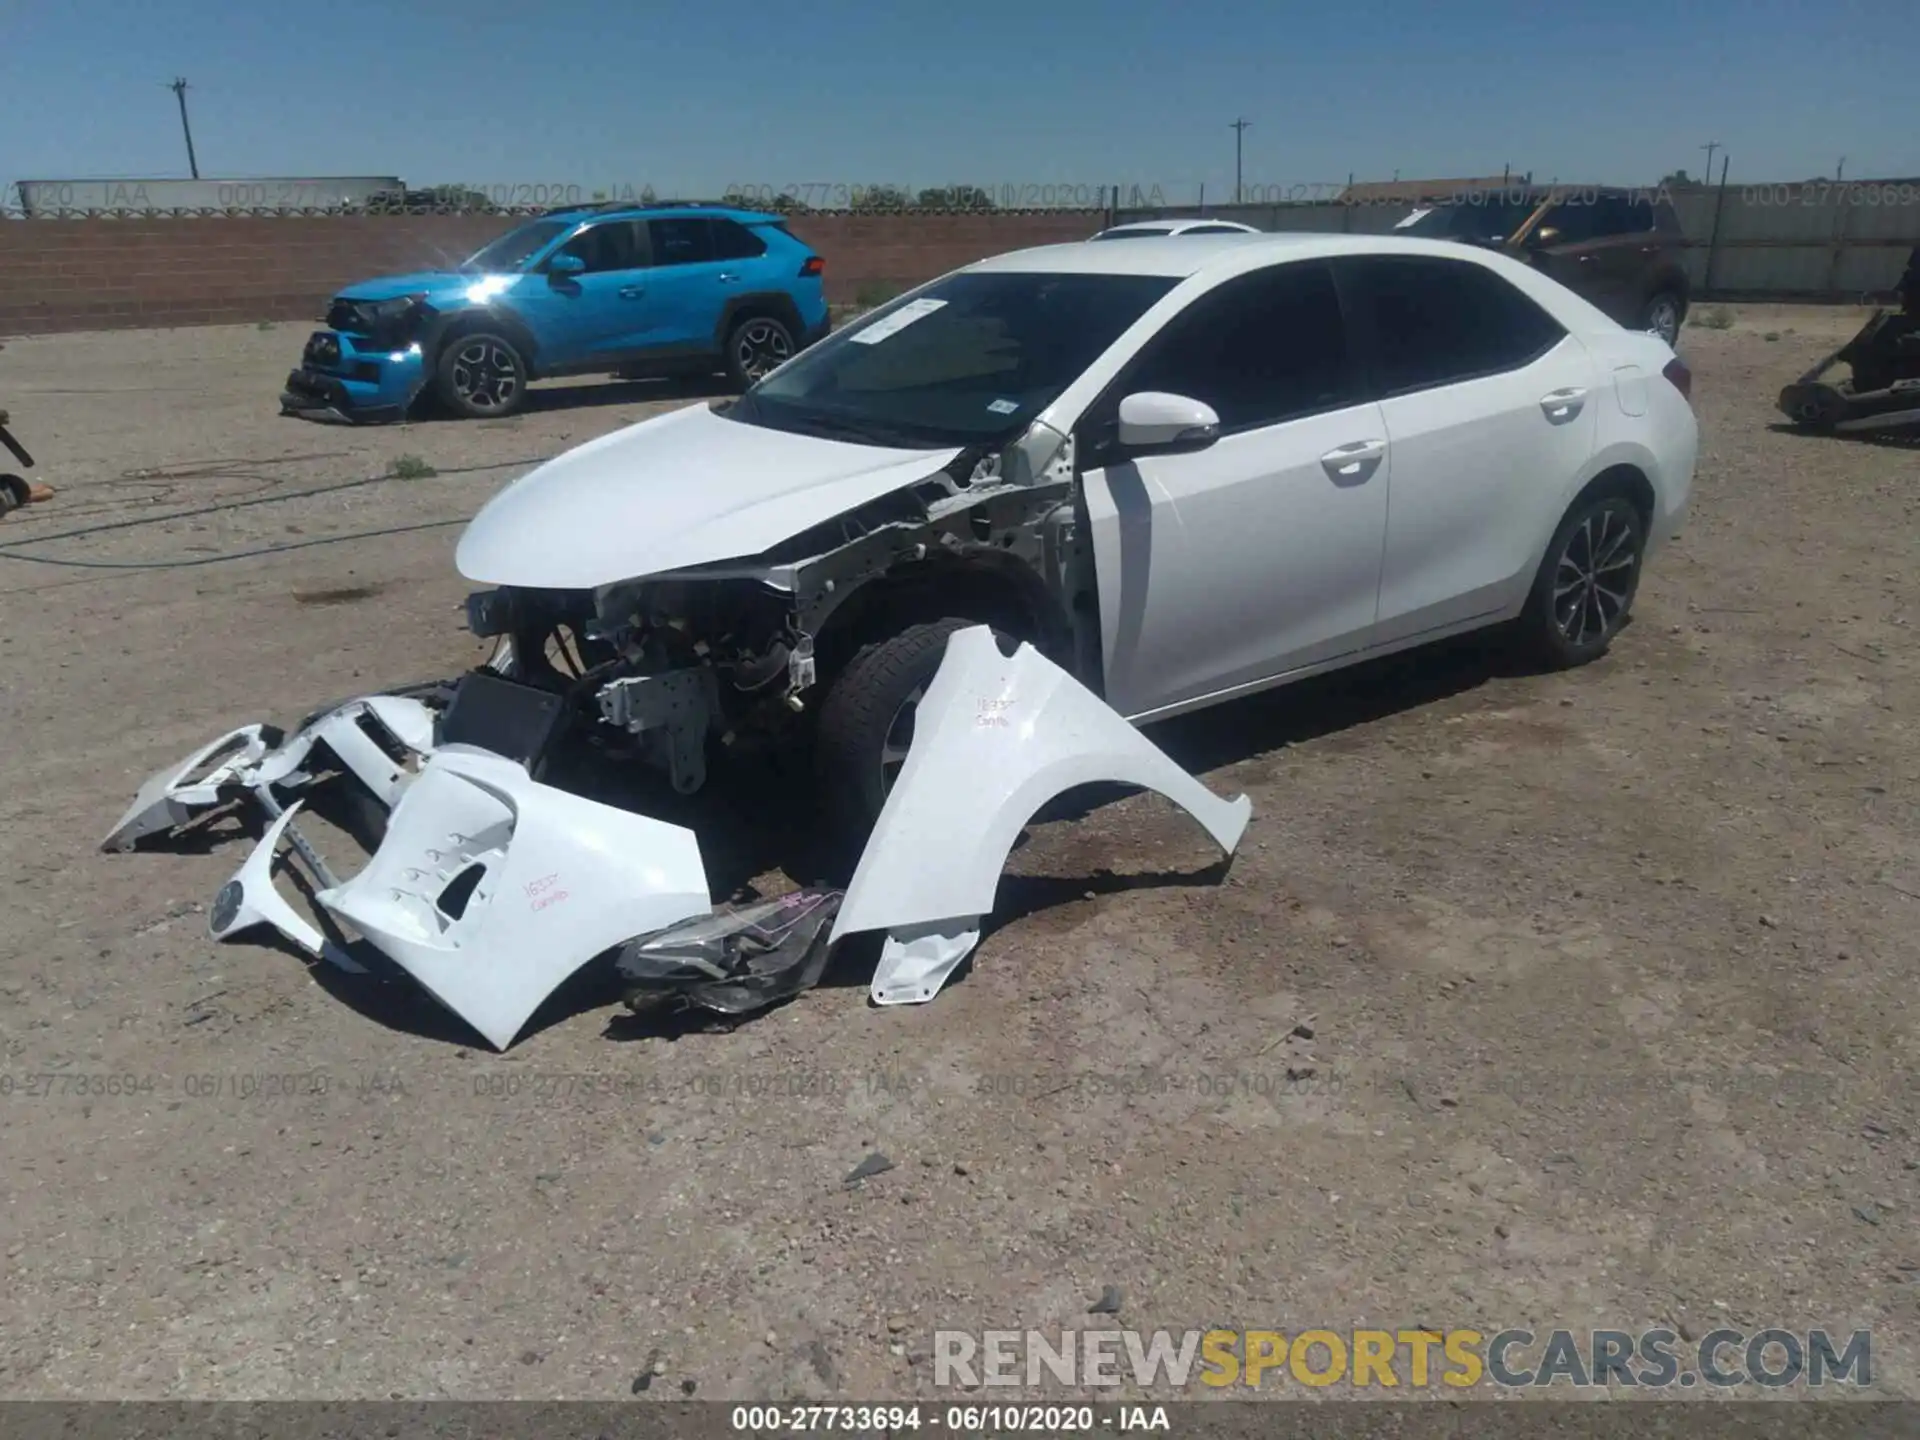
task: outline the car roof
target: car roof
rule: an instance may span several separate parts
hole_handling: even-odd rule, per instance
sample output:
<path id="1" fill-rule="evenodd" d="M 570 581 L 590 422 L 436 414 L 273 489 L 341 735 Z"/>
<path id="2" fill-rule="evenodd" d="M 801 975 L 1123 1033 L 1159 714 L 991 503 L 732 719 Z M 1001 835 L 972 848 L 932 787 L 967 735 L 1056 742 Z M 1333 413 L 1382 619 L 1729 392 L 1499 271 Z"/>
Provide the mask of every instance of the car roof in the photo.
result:
<path id="1" fill-rule="evenodd" d="M 634 219 L 643 218 L 670 218 L 678 216 L 701 216 L 725 218 L 745 224 L 783 223 L 785 217 L 775 213 L 754 211 L 717 203 L 685 202 L 657 202 L 652 204 L 626 204 L 616 203 L 569 206 L 547 211 L 539 218 L 576 221 L 594 218 Z"/>
<path id="2" fill-rule="evenodd" d="M 1172 232 L 1189 227 L 1202 226 L 1230 226 L 1237 230 L 1253 229 L 1240 223 L 1214 217 L 1198 216 L 1161 218 L 1117 224 L 1104 229 L 1101 234 L 1112 234 L 1126 232 L 1151 233 Z"/>
<path id="3" fill-rule="evenodd" d="M 1475 257 L 1472 248 L 1453 241 L 1382 235 L 1354 235 L 1306 232 L 1261 232 L 1151 237 L 1121 245 L 1082 241 L 1024 249 L 989 258 L 963 268 L 969 273 L 1018 272 L 1142 275 L 1183 279 L 1213 271 L 1228 272 L 1288 261 L 1365 254 L 1425 254 L 1457 259 Z"/>

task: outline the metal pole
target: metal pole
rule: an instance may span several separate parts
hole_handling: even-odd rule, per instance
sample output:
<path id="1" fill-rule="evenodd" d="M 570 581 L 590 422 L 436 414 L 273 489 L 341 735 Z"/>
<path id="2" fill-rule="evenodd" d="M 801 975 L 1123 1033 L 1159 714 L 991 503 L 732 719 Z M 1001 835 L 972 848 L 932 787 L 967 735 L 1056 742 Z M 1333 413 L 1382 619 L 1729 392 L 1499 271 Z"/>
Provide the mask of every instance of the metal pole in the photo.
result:
<path id="1" fill-rule="evenodd" d="M 1234 195 L 1235 205 L 1242 203 L 1243 181 L 1242 159 L 1244 130 L 1252 123 L 1243 118 L 1238 118 L 1229 126 L 1236 132 L 1236 179 Z"/>
<path id="2" fill-rule="evenodd" d="M 1706 159 L 1705 176 L 1708 183 L 1712 183 L 1713 169 L 1713 160 L 1715 152 L 1723 148 L 1722 142 L 1709 142 L 1699 148 L 1706 150 Z"/>
<path id="3" fill-rule="evenodd" d="M 1702 289 L 1704 294 L 1710 295 L 1713 289 L 1713 276 L 1719 238 L 1721 219 L 1724 204 L 1729 157 L 1723 156 L 1721 171 L 1709 241 L 1708 255 L 1703 278 Z"/>
<path id="4" fill-rule="evenodd" d="M 185 94 L 189 84 L 185 78 L 176 78 L 170 87 L 176 95 L 186 144 L 192 178 L 199 179 L 199 175 L 186 104 Z"/>

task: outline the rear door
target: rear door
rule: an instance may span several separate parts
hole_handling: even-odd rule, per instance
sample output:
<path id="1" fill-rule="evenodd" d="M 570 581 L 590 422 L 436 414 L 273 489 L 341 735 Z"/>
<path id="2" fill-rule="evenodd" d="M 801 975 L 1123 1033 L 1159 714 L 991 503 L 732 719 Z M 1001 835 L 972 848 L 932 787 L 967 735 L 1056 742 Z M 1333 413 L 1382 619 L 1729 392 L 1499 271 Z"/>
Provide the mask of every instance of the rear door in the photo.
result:
<path id="1" fill-rule="evenodd" d="M 1372 634 L 1388 505 L 1389 462 L 1379 407 L 1366 398 L 1328 264 L 1300 261 L 1241 275 L 1200 296 L 1154 337 L 1075 426 L 1097 574 L 1106 699 L 1132 719 L 1161 714 L 1364 648 Z M 1204 401 L 1221 417 L 1221 438 L 1198 451 L 1130 456 L 1117 443 L 1117 411 L 1124 395 L 1143 391 L 1169 392 Z"/>
<path id="2" fill-rule="evenodd" d="M 1468 260 L 1408 255 L 1373 255 L 1337 261 L 1342 293 L 1354 314 L 1392 458 L 1392 499 L 1386 530 L 1375 641 L 1383 645 L 1499 613 L 1524 596 L 1572 481 L 1592 453 L 1601 380 L 1586 348 L 1541 307 L 1489 267 Z"/>
<path id="3" fill-rule="evenodd" d="M 654 266 L 650 276 L 661 318 L 660 344 L 674 350 L 706 350 L 714 346 L 716 328 L 729 295 L 741 289 L 742 261 L 719 259 L 710 218 L 697 215 L 656 218 L 647 222 L 651 235 Z"/>

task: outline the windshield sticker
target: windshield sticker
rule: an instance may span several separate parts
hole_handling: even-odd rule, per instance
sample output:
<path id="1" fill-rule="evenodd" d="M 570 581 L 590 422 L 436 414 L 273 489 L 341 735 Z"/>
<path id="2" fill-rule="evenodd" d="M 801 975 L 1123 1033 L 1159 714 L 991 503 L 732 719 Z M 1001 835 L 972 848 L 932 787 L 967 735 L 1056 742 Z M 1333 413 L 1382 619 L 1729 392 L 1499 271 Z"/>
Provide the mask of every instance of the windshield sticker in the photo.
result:
<path id="1" fill-rule="evenodd" d="M 1010 415 L 1016 412 L 1020 407 L 1020 402 L 1013 399 L 999 398 L 990 402 L 986 408 L 992 413 L 1004 415 Z"/>
<path id="2" fill-rule="evenodd" d="M 1395 229 L 1402 229 L 1410 227 L 1431 213 L 1431 207 L 1427 208 L 1417 208 L 1396 224 Z"/>
<path id="3" fill-rule="evenodd" d="M 920 299 L 909 303 L 884 318 L 872 323 L 848 337 L 850 342 L 870 345 L 879 343 L 946 305 L 947 301 L 939 299 Z"/>

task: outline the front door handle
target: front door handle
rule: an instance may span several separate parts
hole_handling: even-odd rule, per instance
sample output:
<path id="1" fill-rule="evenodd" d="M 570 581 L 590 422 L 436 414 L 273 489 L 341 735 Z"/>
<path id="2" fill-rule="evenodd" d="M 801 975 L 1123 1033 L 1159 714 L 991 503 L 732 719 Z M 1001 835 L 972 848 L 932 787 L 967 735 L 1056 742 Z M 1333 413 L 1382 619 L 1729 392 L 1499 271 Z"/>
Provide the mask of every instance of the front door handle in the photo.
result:
<path id="1" fill-rule="evenodd" d="M 1376 438 L 1349 443 L 1335 448 L 1321 457 L 1321 465 L 1335 481 L 1362 482 L 1371 476 L 1385 454 L 1386 443 Z"/>
<path id="2" fill-rule="evenodd" d="M 623 299 L 639 299 L 645 294 L 644 287 L 635 285 L 636 286 L 626 286 L 619 289 L 618 296 Z"/>
<path id="3" fill-rule="evenodd" d="M 739 275 L 731 272 L 722 272 L 716 278 L 722 283 L 733 283 L 739 280 Z"/>
<path id="4" fill-rule="evenodd" d="M 1551 391 L 1538 402 L 1550 423 L 1563 424 L 1575 418 L 1583 408 L 1588 391 L 1579 387 L 1569 387 Z"/>

